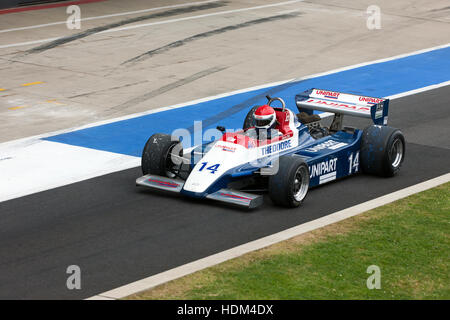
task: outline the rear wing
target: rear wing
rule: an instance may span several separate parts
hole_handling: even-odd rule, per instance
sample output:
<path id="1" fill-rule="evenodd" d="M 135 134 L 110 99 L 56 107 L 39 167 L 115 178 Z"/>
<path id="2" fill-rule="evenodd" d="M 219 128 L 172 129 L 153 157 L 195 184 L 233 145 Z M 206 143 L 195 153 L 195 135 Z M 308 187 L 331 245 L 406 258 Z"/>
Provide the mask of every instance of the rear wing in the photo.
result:
<path id="1" fill-rule="evenodd" d="M 300 112 L 306 112 L 311 114 L 312 110 L 316 110 L 335 113 L 336 114 L 345 114 L 358 117 L 371 118 L 376 125 L 387 125 L 388 113 L 389 99 L 362 96 L 326 90 L 316 89 L 311 89 L 297 95 L 296 94 L 295 101 Z"/>

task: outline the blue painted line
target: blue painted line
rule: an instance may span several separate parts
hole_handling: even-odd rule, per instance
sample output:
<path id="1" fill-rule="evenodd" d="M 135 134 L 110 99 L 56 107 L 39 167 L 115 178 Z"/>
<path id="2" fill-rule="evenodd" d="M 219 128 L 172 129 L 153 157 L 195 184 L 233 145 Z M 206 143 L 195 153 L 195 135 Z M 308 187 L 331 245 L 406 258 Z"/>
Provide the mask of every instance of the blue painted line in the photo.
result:
<path id="1" fill-rule="evenodd" d="M 450 47 L 424 53 L 385 62 L 373 64 L 332 74 L 233 95 L 180 108 L 142 116 L 45 138 L 46 140 L 134 156 L 140 156 L 144 145 L 149 136 L 158 132 L 169 134 L 178 128 L 188 128 L 192 133 L 194 121 L 202 120 L 203 130 L 220 125 L 230 128 L 236 129 L 241 127 L 248 110 L 255 105 L 266 103 L 265 95 L 278 96 L 283 98 L 292 112 L 297 110 L 294 100 L 296 94 L 311 88 L 317 88 L 378 97 L 388 96 L 436 84 L 450 80 Z"/>

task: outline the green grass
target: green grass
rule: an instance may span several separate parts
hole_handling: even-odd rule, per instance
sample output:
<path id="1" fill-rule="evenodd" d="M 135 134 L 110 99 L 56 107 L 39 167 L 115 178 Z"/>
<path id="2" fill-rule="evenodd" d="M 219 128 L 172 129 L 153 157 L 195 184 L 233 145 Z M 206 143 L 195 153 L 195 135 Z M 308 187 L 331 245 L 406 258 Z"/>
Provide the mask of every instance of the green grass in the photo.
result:
<path id="1" fill-rule="evenodd" d="M 363 214 L 264 249 L 254 252 L 168 283 L 129 298 L 134 299 L 450 299 L 450 279 L 448 266 L 450 261 L 450 183 L 438 187 L 367 212 Z M 369 265 L 378 265 L 381 270 L 381 289 L 368 290 L 366 281 L 369 276 L 366 271 Z"/>

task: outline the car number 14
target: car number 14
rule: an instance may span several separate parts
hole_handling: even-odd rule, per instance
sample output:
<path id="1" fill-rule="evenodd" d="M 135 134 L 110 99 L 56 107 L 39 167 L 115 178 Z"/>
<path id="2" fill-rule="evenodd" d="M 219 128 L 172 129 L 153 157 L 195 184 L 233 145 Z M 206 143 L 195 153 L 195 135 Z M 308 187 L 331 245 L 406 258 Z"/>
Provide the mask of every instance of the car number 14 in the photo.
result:
<path id="1" fill-rule="evenodd" d="M 203 162 L 200 168 L 199 167 L 199 171 L 203 171 L 203 168 L 204 170 L 206 166 L 206 169 L 211 171 L 209 172 L 213 174 L 218 170 L 218 169 L 220 165 L 221 164 L 215 164 L 208 167 L 207 168 L 206 165 L 207 167 L 207 162 Z"/>
<path id="2" fill-rule="evenodd" d="M 354 173 L 358 172 L 359 168 L 359 152 L 360 151 L 356 152 L 355 157 L 353 151 L 348 158 L 349 164 L 349 175 L 353 173 Z"/>

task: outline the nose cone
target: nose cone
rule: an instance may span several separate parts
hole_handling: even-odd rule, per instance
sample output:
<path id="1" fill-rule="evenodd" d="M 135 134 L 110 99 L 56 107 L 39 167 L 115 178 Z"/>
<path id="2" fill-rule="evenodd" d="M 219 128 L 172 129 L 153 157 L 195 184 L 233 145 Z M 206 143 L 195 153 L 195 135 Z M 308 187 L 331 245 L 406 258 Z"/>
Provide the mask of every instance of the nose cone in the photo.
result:
<path id="1" fill-rule="evenodd" d="M 248 149 L 241 145 L 225 141 L 217 141 L 211 149 L 194 167 L 184 185 L 183 189 L 190 192 L 199 193 L 204 193 L 213 184 L 227 173 L 228 173 L 235 167 L 245 163 L 251 161 L 252 155 L 256 149 Z"/>

